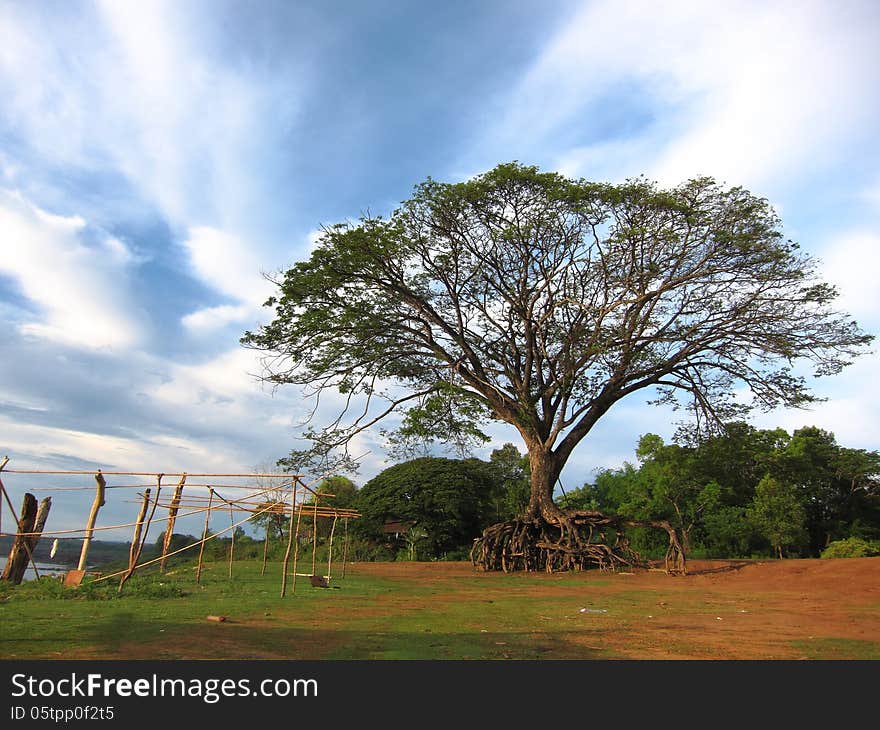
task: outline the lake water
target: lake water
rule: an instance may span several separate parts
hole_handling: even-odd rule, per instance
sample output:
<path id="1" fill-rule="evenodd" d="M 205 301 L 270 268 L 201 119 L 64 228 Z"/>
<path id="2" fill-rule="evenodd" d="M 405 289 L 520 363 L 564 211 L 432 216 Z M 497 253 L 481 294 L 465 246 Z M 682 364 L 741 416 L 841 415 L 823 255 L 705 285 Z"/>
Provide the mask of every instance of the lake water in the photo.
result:
<path id="1" fill-rule="evenodd" d="M 44 563 L 37 560 L 37 566 L 40 576 L 63 576 L 68 570 L 72 569 L 72 566 L 61 565 L 54 563 Z M 32 565 L 29 563 L 22 579 L 26 581 L 34 579 L 35 575 Z"/>

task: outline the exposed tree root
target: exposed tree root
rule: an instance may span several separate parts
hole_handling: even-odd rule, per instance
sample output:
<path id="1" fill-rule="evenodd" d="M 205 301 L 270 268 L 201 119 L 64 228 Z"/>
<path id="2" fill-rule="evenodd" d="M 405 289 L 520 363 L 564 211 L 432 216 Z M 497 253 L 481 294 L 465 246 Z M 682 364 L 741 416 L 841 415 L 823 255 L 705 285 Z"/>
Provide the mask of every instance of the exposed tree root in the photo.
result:
<path id="1" fill-rule="evenodd" d="M 623 568 L 646 567 L 647 563 L 629 544 L 624 529 L 628 526 L 653 527 L 666 530 L 670 541 L 665 563 L 667 573 L 686 573 L 686 558 L 675 530 L 667 521 L 644 521 L 590 511 L 565 512 L 555 524 L 541 518 L 515 520 L 492 525 L 485 529 L 482 536 L 474 541 L 470 556 L 474 566 L 486 571 L 568 571 L 595 568 L 612 571 Z"/>

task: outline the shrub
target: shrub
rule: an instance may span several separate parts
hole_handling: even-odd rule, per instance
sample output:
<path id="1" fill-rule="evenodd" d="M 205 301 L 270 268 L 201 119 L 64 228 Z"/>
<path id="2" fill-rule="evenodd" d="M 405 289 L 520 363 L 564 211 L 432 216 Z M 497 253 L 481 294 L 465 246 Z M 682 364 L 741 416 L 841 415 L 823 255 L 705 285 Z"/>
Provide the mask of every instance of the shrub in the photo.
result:
<path id="1" fill-rule="evenodd" d="M 868 557 L 876 556 L 880 555 L 880 543 L 868 541 L 857 537 L 851 537 L 846 539 L 831 542 L 821 554 L 821 558 L 845 558 Z"/>

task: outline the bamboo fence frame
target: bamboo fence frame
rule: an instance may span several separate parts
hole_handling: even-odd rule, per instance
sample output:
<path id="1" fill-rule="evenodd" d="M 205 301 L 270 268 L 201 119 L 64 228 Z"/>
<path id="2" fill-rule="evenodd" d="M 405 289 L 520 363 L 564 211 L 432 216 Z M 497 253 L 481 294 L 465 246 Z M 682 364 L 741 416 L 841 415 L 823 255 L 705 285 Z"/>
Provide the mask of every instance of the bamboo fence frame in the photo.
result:
<path id="1" fill-rule="evenodd" d="M 294 594 L 298 575 L 316 577 L 318 535 L 317 518 L 333 518 L 329 539 L 326 583 L 331 580 L 332 553 L 336 525 L 339 518 L 343 518 L 345 526 L 342 563 L 342 578 L 345 574 L 348 543 L 348 519 L 361 517 L 355 509 L 319 505 L 320 498 L 331 498 L 335 495 L 320 492 L 303 482 L 300 475 L 259 473 L 155 472 L 16 469 L 5 469 L 10 459 L 6 457 L 0 465 L 0 472 L 11 474 L 50 475 L 89 475 L 95 478 L 98 487 L 76 487 L 50 486 L 37 488 L 33 491 L 55 491 L 59 492 L 97 490 L 86 528 L 51 531 L 3 533 L 2 528 L 2 500 L 0 500 L 0 536 L 51 536 L 84 534 L 80 564 L 84 561 L 93 532 L 133 527 L 128 567 L 115 573 L 97 577 L 91 582 L 99 582 L 121 576 L 118 593 L 135 571 L 158 562 L 162 571 L 168 558 L 199 546 L 196 580 L 200 583 L 205 543 L 231 531 L 228 574 L 231 579 L 234 557 L 235 529 L 263 514 L 289 514 L 288 544 L 283 563 L 281 596 L 285 597 L 290 553 L 293 546 L 294 562 L 292 574 Z M 95 527 L 98 509 L 105 504 L 107 489 L 143 489 L 137 519 L 133 522 Z M 178 519 L 203 513 L 205 521 L 201 539 L 170 552 L 170 532 Z M 160 507 L 168 510 L 166 533 L 159 557 L 139 563 L 156 510 Z M 312 574 L 297 573 L 297 564 L 303 513 L 312 518 Z M 279 479 L 280 483 L 262 488 L 249 485 L 187 481 L 192 477 Z M 142 476 L 155 478 L 156 496 L 151 497 L 153 485 L 141 484 L 106 484 L 106 476 Z M 208 536 L 211 513 L 217 509 L 225 509 L 230 514 L 230 527 Z M 162 478 L 167 477 L 180 477 L 171 500 L 161 501 Z M 268 501 L 259 497 L 288 487 L 291 494 L 290 505 L 278 499 Z M 225 489 L 248 490 L 246 495 L 228 500 L 217 491 L 217 486 Z M 184 488 L 208 488 L 208 497 L 184 494 Z M 14 518 L 15 513 L 6 488 L 0 479 L 0 488 Z M 261 575 L 265 574 L 269 535 L 266 531 Z M 36 575 L 39 579 L 36 561 L 28 548 L 28 554 Z M 248 515 L 236 522 L 235 512 Z M 302 492 L 302 499 L 298 501 L 297 492 Z M 311 495 L 311 504 L 304 501 Z"/>

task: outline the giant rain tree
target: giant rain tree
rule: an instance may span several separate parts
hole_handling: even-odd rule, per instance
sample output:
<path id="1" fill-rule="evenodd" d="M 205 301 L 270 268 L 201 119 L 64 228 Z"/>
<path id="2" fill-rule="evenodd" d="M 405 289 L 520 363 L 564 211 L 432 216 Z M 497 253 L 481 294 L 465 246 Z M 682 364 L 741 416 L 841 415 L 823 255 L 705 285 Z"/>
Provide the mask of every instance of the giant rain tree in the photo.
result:
<path id="1" fill-rule="evenodd" d="M 476 543 L 483 568 L 555 569 L 599 562 L 594 545 L 606 526 L 621 527 L 612 518 L 586 511 L 565 513 L 553 501 L 554 486 L 571 453 L 615 403 L 639 390 L 651 393 L 654 402 L 691 407 L 698 428 L 722 423 L 753 408 L 802 407 L 816 400 L 796 368 L 800 358 L 813 363 L 817 376 L 837 373 L 872 340 L 849 317 L 834 310 L 835 289 L 816 278 L 816 263 L 782 235 L 780 221 L 767 202 L 738 187 L 725 188 L 706 177 L 665 190 L 641 178 L 617 185 L 579 181 L 510 162 L 463 183 L 447 184 L 428 179 L 388 218 L 372 216 L 326 228 L 310 258 L 278 277 L 273 321 L 241 338 L 244 345 L 267 352 L 264 378 L 274 384 L 301 384 L 317 396 L 326 391 L 341 392 L 347 405 L 358 404 L 358 412 L 308 431 L 315 453 L 325 457 L 392 412 L 403 412 L 400 434 L 452 440 L 480 439 L 479 422 L 486 417 L 515 426 L 529 453 L 531 492 L 527 510 L 516 520 L 490 527 Z M 749 399 L 735 398 L 735 387 L 748 392 Z"/>

